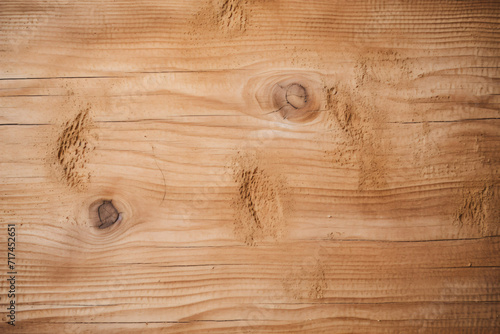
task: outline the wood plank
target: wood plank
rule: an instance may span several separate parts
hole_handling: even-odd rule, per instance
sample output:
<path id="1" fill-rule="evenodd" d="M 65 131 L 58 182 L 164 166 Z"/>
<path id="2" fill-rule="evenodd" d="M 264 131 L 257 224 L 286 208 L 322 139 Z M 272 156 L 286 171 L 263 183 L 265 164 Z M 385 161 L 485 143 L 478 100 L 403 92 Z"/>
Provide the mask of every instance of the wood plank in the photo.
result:
<path id="1" fill-rule="evenodd" d="M 2 228 L 1 332 L 26 333 L 206 333 L 277 333 L 496 332 L 500 326 L 500 223 L 500 6 L 497 1 L 330 1 L 258 0 L 168 1 L 30 1 L 9 0 L 0 2 L 0 224 Z M 15 224 L 16 327 L 9 325 L 8 236 L 8 224 Z M 103 225 L 103 213 L 109 217 L 115 223 Z M 113 207 L 100 206 L 111 199 Z"/>

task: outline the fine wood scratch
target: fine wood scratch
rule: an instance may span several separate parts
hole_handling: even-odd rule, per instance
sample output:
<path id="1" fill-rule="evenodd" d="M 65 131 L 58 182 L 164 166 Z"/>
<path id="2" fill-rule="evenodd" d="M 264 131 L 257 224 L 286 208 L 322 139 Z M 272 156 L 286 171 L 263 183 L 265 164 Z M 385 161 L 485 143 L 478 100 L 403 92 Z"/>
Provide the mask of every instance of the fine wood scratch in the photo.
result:
<path id="1" fill-rule="evenodd" d="M 162 199 L 160 203 L 160 205 L 162 205 L 164 201 L 166 196 L 167 188 L 165 176 L 162 169 L 159 166 L 157 162 L 156 156 L 154 151 L 154 147 L 152 144 L 151 146 L 153 153 L 153 158 L 156 165 L 162 176 L 163 181 L 164 191 Z"/>

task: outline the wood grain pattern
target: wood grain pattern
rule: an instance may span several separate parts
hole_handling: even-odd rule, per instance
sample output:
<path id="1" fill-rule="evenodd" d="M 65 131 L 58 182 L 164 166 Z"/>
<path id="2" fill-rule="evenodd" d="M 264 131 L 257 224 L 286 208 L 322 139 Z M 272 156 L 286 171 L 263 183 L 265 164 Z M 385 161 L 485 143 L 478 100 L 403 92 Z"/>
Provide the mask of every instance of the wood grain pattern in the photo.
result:
<path id="1" fill-rule="evenodd" d="M 276 0 L 102 1 L 29 1 L 9 0 L 0 3 L 0 218 L 2 322 L 0 332 L 35 333 L 496 333 L 500 327 L 500 4 L 496 1 L 312 1 Z M 7 225 L 16 223 L 16 327 L 7 324 Z M 111 201 L 121 216 L 104 222 L 97 211 L 104 201 Z"/>

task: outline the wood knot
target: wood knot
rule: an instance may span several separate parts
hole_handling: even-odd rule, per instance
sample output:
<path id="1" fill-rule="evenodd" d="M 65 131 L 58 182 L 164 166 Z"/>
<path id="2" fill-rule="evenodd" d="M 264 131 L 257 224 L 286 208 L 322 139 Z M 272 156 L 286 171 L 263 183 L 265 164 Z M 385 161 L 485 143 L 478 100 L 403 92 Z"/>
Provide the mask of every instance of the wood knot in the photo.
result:
<path id="1" fill-rule="evenodd" d="M 111 200 L 104 200 L 97 210 L 98 214 L 99 222 L 98 229 L 104 229 L 122 220 L 122 215 L 118 211 L 113 204 Z"/>
<path id="2" fill-rule="evenodd" d="M 307 94 L 306 90 L 302 85 L 294 83 L 294 84 L 289 85 L 286 89 L 285 98 L 286 98 L 286 102 L 291 106 L 296 109 L 300 109 L 304 107 L 306 105 L 307 101 Z"/>
<path id="3" fill-rule="evenodd" d="M 318 111 L 316 107 L 317 103 L 315 102 L 315 98 L 312 91 L 305 84 L 297 82 L 291 82 L 288 80 L 285 82 L 281 82 L 276 84 L 273 90 L 272 96 L 273 98 L 273 106 L 282 118 L 294 122 L 303 122 L 310 121 L 318 115 Z"/>

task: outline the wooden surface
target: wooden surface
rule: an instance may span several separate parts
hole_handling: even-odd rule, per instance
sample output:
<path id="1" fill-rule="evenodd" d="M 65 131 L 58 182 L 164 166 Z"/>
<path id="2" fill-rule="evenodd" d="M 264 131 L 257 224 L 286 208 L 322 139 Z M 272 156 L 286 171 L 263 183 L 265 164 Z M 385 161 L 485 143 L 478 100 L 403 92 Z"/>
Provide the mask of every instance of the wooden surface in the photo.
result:
<path id="1" fill-rule="evenodd" d="M 29 333 L 494 333 L 500 331 L 500 111 L 500 3 L 496 1 L 246 1 L 242 0 L 212 1 L 33 1 L 1 0 L 0 5 L 0 213 L 2 332 Z M 16 327 L 7 324 L 7 225 L 16 223 Z M 97 210 L 104 200 L 111 200 L 122 220 L 102 229 Z"/>

